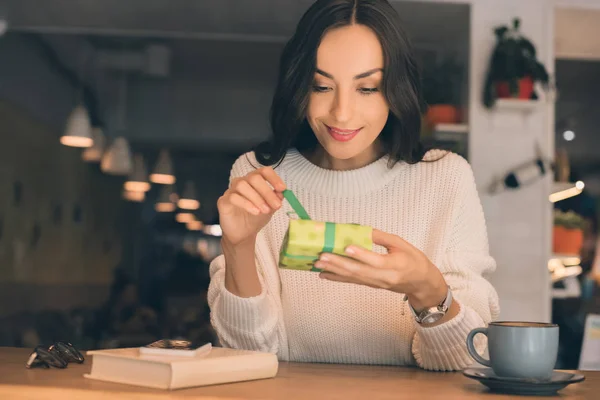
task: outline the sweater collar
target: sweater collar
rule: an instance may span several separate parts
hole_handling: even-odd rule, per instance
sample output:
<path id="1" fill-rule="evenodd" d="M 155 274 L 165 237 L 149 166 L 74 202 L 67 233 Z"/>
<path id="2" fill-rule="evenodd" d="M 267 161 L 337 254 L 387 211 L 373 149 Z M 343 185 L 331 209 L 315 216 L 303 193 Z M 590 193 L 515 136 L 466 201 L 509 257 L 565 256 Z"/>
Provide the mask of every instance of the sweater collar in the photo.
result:
<path id="1" fill-rule="evenodd" d="M 397 162 L 390 170 L 389 165 L 389 156 L 384 156 L 361 168 L 340 171 L 327 169 L 317 166 L 304 157 L 298 150 L 293 148 L 289 150 L 277 170 L 284 180 L 288 180 L 292 185 L 308 189 L 309 191 L 327 195 L 344 197 L 363 194 L 380 188 L 386 184 L 407 164 L 403 162 Z"/>

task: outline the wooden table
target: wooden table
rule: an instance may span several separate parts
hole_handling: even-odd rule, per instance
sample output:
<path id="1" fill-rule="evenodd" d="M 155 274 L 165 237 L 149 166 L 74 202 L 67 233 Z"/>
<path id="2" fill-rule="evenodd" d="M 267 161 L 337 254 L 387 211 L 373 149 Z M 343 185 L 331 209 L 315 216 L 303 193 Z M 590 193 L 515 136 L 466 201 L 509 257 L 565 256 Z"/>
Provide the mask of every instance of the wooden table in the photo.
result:
<path id="1" fill-rule="evenodd" d="M 437 373 L 424 371 L 416 368 L 346 365 L 320 364 L 280 363 L 277 378 L 172 391 L 164 391 L 91 380 L 81 376 L 90 370 L 90 359 L 84 365 L 70 364 L 66 370 L 50 369 L 25 369 L 25 363 L 30 353 L 30 349 L 0 348 L 0 399 L 20 400 L 31 399 L 81 400 L 112 399 L 229 399 L 270 399 L 285 400 L 305 399 L 314 400 L 359 399 L 363 400 L 396 399 L 515 399 L 521 397 L 492 394 L 481 384 L 465 377 L 459 372 L 451 373 Z M 600 372 L 588 372 L 584 382 L 571 385 L 559 392 L 562 398 L 575 399 L 600 399 Z"/>

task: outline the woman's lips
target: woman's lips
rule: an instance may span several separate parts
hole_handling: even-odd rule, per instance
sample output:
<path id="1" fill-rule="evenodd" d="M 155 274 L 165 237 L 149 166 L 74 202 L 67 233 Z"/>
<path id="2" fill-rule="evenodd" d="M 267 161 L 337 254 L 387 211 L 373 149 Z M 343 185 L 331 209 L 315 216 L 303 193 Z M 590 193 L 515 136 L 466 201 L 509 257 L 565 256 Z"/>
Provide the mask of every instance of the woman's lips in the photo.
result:
<path id="1" fill-rule="evenodd" d="M 326 125 L 328 131 L 335 141 L 346 142 L 351 140 L 359 133 L 362 128 L 356 129 L 355 130 L 349 129 L 343 129 L 332 127 Z"/>

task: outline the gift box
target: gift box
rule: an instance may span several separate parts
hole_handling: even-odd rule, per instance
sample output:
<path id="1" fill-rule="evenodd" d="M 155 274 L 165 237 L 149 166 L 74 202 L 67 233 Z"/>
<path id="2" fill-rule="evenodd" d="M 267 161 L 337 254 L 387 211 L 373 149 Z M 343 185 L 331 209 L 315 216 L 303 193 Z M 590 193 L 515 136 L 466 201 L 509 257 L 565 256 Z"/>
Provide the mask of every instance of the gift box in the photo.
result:
<path id="1" fill-rule="evenodd" d="M 280 268 L 321 272 L 313 264 L 323 252 L 346 255 L 345 250 L 348 246 L 353 245 L 371 250 L 373 246 L 372 239 L 372 227 L 355 224 L 344 224 L 311 220 L 291 191 L 285 191 L 284 195 L 300 219 L 290 219 L 288 229 L 285 235 L 280 254 Z"/>

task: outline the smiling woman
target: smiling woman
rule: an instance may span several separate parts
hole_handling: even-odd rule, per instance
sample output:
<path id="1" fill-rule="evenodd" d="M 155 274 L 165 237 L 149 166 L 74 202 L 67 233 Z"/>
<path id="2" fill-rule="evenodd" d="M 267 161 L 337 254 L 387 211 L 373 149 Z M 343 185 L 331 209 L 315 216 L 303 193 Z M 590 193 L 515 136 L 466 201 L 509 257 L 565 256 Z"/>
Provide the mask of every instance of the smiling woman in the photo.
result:
<path id="1" fill-rule="evenodd" d="M 321 151 L 314 155 L 314 161 L 318 157 L 323 164 L 330 160 L 339 160 L 337 165 L 326 165 L 331 168 L 340 168 L 345 164 L 350 167 L 348 160 L 355 163 L 369 162 L 383 154 L 381 143 L 373 146 L 387 122 L 389 111 L 388 104 L 380 89 L 382 84 L 384 60 L 382 48 L 375 33 L 366 26 L 356 24 L 332 30 L 324 37 L 317 51 L 317 67 L 311 92 L 306 117 L 312 131 L 319 142 Z M 325 157 L 326 153 L 332 157 Z"/>
<path id="2" fill-rule="evenodd" d="M 264 165 L 274 165 L 282 160 L 290 146 L 302 152 L 318 149 L 317 142 L 328 151 L 325 140 L 338 139 L 347 143 L 340 158 L 347 159 L 356 156 L 359 148 L 369 147 L 377 140 L 370 158 L 386 153 L 394 161 L 404 161 L 412 164 L 422 160 L 424 152 L 419 140 L 423 102 L 420 73 L 415 61 L 412 46 L 403 30 L 397 12 L 385 1 L 331 1 L 317 3 L 307 11 L 299 23 L 295 34 L 287 44 L 281 56 L 279 78 L 272 105 L 271 118 L 273 138 L 256 149 L 257 160 Z M 341 137 L 345 133 L 357 133 L 363 131 L 357 141 L 352 140 L 356 135 Z"/>
<path id="3" fill-rule="evenodd" d="M 489 253 L 484 216 L 470 166 L 460 155 L 434 150 L 425 153 L 419 141 L 421 114 L 421 93 L 419 73 L 409 41 L 403 33 L 398 15 L 386 0 L 319 0 L 306 12 L 282 54 L 279 77 L 271 112 L 272 138 L 237 160 L 232 169 L 230 187 L 218 200 L 223 253 L 211 263 L 211 281 L 208 297 L 213 325 L 223 346 L 275 352 L 281 360 L 401 365 L 414 364 L 433 370 L 457 370 L 473 363 L 466 346 L 467 333 L 494 320 L 499 312 L 497 295 L 485 276 L 496 268 Z M 349 245 L 342 256 L 324 249 L 312 272 L 278 268 L 280 250 L 288 225 L 289 204 L 283 202 L 285 190 L 292 190 L 314 220 L 372 226 L 373 251 Z"/>

